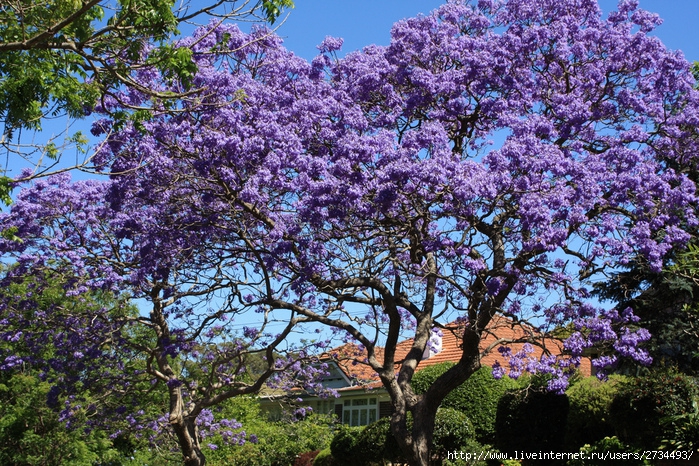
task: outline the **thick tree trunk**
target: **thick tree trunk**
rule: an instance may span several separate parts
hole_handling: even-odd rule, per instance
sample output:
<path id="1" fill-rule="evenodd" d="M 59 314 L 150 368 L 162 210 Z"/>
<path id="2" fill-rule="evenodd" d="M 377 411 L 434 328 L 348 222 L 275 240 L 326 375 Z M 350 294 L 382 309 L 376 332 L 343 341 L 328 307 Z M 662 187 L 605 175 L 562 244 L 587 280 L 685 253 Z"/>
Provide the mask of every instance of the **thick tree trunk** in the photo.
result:
<path id="1" fill-rule="evenodd" d="M 429 409 L 427 406 L 422 409 L 416 409 L 413 413 L 413 423 L 411 439 L 412 441 L 412 458 L 408 459 L 411 466 L 428 466 L 431 462 L 433 437 L 433 433 L 435 425 L 436 409 Z"/>
<path id="2" fill-rule="evenodd" d="M 389 389 L 394 405 L 394 412 L 391 424 L 391 430 L 408 461 L 411 466 L 427 466 L 431 465 L 433 436 L 437 411 L 443 399 L 454 389 L 470 377 L 474 372 L 480 368 L 480 360 L 478 348 L 480 337 L 476 332 L 466 331 L 463 337 L 463 347 L 464 351 L 461 361 L 440 376 L 430 388 L 421 396 L 415 396 L 410 386 L 404 386 L 396 390 L 400 384 L 390 385 L 393 390 Z M 412 414 L 412 427 L 408 429 L 407 416 L 409 410 Z"/>
<path id="3" fill-rule="evenodd" d="M 171 423 L 172 427 L 176 434 L 183 457 L 183 464 L 186 466 L 205 466 L 206 459 L 201 449 L 198 439 L 195 418 L 181 418 L 179 422 Z"/>

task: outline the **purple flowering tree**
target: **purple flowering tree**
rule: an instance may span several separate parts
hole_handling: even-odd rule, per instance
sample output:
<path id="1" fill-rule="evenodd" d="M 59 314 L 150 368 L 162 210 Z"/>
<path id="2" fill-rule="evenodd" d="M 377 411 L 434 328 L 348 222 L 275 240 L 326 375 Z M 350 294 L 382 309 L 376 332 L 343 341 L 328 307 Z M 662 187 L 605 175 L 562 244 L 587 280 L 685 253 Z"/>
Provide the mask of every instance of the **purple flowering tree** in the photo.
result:
<path id="1" fill-rule="evenodd" d="M 560 391 L 585 349 L 595 348 L 603 353 L 593 364 L 607 370 L 622 356 L 648 363 L 648 355 L 636 346 L 648 337 L 630 309 L 603 309 L 591 297 L 592 286 L 640 254 L 658 271 L 668 251 L 689 239 L 682 227 L 696 225 L 694 183 L 670 165 L 685 165 L 696 153 L 697 96 L 689 65 L 680 53 L 669 51 L 649 33 L 661 21 L 654 15 L 637 9 L 636 2 L 620 2 L 617 10 L 604 19 L 595 1 L 512 1 L 451 2 L 431 14 L 395 24 L 389 47 L 370 47 L 337 61 L 331 57 L 335 43 L 326 40 L 324 54 L 313 63 L 325 69 L 337 99 L 352 105 L 334 118 L 344 124 L 329 141 L 307 148 L 316 165 L 299 173 L 293 205 L 298 217 L 288 231 L 289 242 L 285 265 L 304 280 L 292 309 L 348 334 L 366 349 L 368 363 L 379 375 L 393 402 L 391 428 L 411 464 L 429 464 L 434 415 L 444 397 L 480 367 L 481 343 L 496 315 L 510 318 L 513 326 L 525 321 L 543 334 L 565 326 L 572 332 L 564 343 L 571 357 L 564 360 L 548 354 L 538 360 L 503 349 L 514 369 L 550 373 L 549 388 Z M 421 395 L 415 395 L 410 383 L 434 328 L 459 320 L 463 334 L 461 360 Z M 394 352 L 408 320 L 412 324 L 413 349 L 399 360 Z M 366 310 L 358 319 L 357 308 Z"/>
<path id="2" fill-rule="evenodd" d="M 264 28 L 243 35 L 236 26 L 213 23 L 179 45 L 193 51 L 198 69 L 194 85 L 199 90 L 174 106 L 170 97 L 159 100 L 135 85 L 102 100 L 100 110 L 109 116 L 95 124 L 94 134 L 111 133 L 98 148 L 94 161 L 111 170 L 111 181 L 72 182 L 67 174 L 50 177 L 22 190 L 9 213 L 2 215 L 2 253 L 13 265 L 4 280 L 21 281 L 29 276 L 61 277 L 67 294 L 78 297 L 98 292 L 114 293 L 138 303 L 141 312 L 133 316 L 113 308 L 91 308 L 75 313 L 52 306 L 49 316 L 35 314 L 30 301 L 20 309 L 6 295 L 0 331 L 5 342 L 23 342 L 25 351 L 12 344 L 3 347 L 0 362 L 2 371 L 28 363 L 39 370 L 49 366 L 56 372 L 54 394 L 69 395 L 63 418 L 84 407 L 76 394 L 85 387 L 103 394 L 104 406 L 89 407 L 102 419 L 127 418 L 133 429 L 166 427 L 176 438 L 187 465 L 204 465 L 201 441 L 213 427 L 228 427 L 222 438 L 241 443 L 246 434 L 232 430 L 233 421 L 212 421 L 212 408 L 230 397 L 258 392 L 265 383 L 282 390 L 298 387 L 319 393 L 324 389 L 316 382 L 324 367 L 309 363 L 325 346 L 318 337 L 289 341 L 287 337 L 309 318 L 271 304 L 276 300 L 295 296 L 294 282 L 280 277 L 264 246 L 281 233 L 269 229 L 270 219 L 256 213 L 257 199 L 231 202 L 231 192 L 269 189 L 270 200 L 290 187 L 270 184 L 274 176 L 255 159 L 267 143 L 296 144 L 285 132 L 306 132 L 314 124 L 310 107 L 306 119 L 298 122 L 289 114 L 286 121 L 279 109 L 298 105 L 297 113 L 318 103 L 315 87 L 326 86 L 322 74 L 279 47 L 280 41 Z M 136 403 L 119 402 L 165 387 L 165 416 L 150 420 Z M 155 82 L 166 95 L 171 90 L 155 68 L 140 68 L 134 75 L 151 89 Z M 146 103 L 154 108 L 152 114 L 125 124 L 120 112 Z M 257 354 L 264 362 L 262 369 L 248 371 L 246 361 Z M 44 358 L 46 345 L 56 346 L 61 357 Z M 248 161 L 233 154 L 242 147 L 249 152 Z M 25 325 L 38 319 L 52 325 Z M 229 150 L 232 159 L 219 161 Z M 298 96 L 312 95 L 305 103 Z"/>
<path id="3" fill-rule="evenodd" d="M 321 55 L 309 64 L 282 48 L 280 39 L 260 29 L 247 36 L 231 26 L 205 27 L 179 45 L 191 49 L 198 71 L 192 83 L 208 91 L 176 105 L 152 102 L 153 114 L 136 124 L 116 125 L 107 117 L 94 127 L 106 139 L 94 160 L 113 176 L 97 202 L 83 202 L 79 211 L 102 208 L 116 243 L 98 241 L 100 248 L 88 254 L 82 226 L 68 247 L 56 249 L 49 236 L 30 229 L 43 217 L 52 218 L 58 195 L 4 219 L 4 229 L 24 242 L 5 242 L 6 248 L 20 248 L 19 262 L 39 263 L 47 250 L 58 250 L 73 268 L 90 256 L 93 265 L 80 274 L 86 286 L 113 286 L 124 280 L 162 316 L 191 321 L 189 328 L 227 332 L 223 314 L 204 312 L 210 297 L 225 291 L 232 308 L 272 314 L 286 309 L 290 322 L 310 320 L 334 330 L 334 335 L 359 343 L 392 399 L 391 429 L 411 464 L 428 465 L 436 410 L 443 398 L 480 367 L 481 344 L 493 322 L 528 323 L 531 345 L 548 332 L 568 325 L 567 359 L 547 355 L 537 360 L 505 349 L 513 369 L 550 373 L 550 389 L 560 390 L 586 348 L 604 350 L 596 363 L 602 370 L 624 356 L 644 361 L 648 356 L 636 346 L 647 337 L 630 309 L 603 309 L 591 297 L 591 287 L 640 254 L 658 271 L 668 251 L 689 238 L 682 226 L 694 226 L 695 185 L 667 161 L 685 164 L 697 151 L 698 98 L 688 62 L 649 34 L 660 20 L 625 0 L 605 19 L 594 0 L 454 0 L 429 15 L 396 23 L 390 44 L 336 58 L 341 41 L 330 38 L 320 45 Z M 435 328 L 458 321 L 462 340 L 461 359 L 420 396 L 410 383 Z M 189 340 L 172 330 L 156 336 L 177 354 L 190 351 Z M 132 89 L 118 99 L 102 102 L 107 112 L 151 98 Z M 396 344 L 408 335 L 414 339 L 409 353 L 397 357 Z M 193 390 L 161 368 L 170 389 Z M 139 79 L 158 80 L 157 73 L 142 73 Z M 33 196 L 50 191 L 38 183 Z M 90 233 L 101 228 L 88 220 Z M 200 306 L 187 304 L 196 296 Z"/>
<path id="4" fill-rule="evenodd" d="M 202 254 L 193 237 L 193 225 L 174 218 L 169 226 L 149 215 L 144 205 L 131 205 L 133 216 L 122 215 L 106 200 L 111 183 L 94 181 L 71 183 L 68 173 L 41 180 L 20 193 L 10 212 L 2 216 L 4 236 L 1 246 L 5 258 L 14 260 L 2 278 L 3 288 L 27 290 L 23 296 L 8 291 L 0 295 L 0 370 L 12 372 L 27 367 L 52 384 L 48 403 L 60 411 L 60 419 L 70 428 L 74 417 L 87 420 L 87 428 L 109 429 L 113 438 L 130 434 L 162 449 L 176 443 L 187 465 L 205 465 L 204 440 L 218 431 L 224 440 L 238 445 L 246 441 L 246 433 L 234 419 L 215 419 L 216 407 L 231 397 L 256 393 L 267 383 L 278 389 L 298 388 L 322 392 L 316 381 L 325 369 L 311 357 L 325 346 L 320 340 L 305 340 L 301 346 L 285 341 L 304 318 L 288 312 L 279 313 L 248 298 L 247 288 L 255 288 L 263 278 L 254 261 L 233 251 Z M 254 315 L 254 325 L 239 323 L 241 314 Z M 173 242 L 164 244 L 164 233 Z"/>

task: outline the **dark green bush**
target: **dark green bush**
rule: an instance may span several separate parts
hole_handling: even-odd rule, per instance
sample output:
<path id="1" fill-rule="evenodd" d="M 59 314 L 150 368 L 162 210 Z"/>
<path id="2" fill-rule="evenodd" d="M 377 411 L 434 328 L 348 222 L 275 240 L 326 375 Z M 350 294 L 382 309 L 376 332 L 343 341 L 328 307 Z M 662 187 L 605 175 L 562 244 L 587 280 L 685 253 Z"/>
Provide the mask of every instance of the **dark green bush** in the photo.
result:
<path id="1" fill-rule="evenodd" d="M 353 453 L 355 460 L 355 464 L 367 464 L 385 459 L 392 461 L 398 461 L 402 459 L 402 454 L 397 441 L 390 431 L 390 418 L 383 418 L 365 427 L 358 436 Z"/>
<path id="2" fill-rule="evenodd" d="M 473 426 L 468 417 L 463 413 L 457 410 L 450 408 L 440 408 L 437 412 L 433 434 L 433 454 L 441 458 L 446 457 L 448 451 L 459 450 L 469 440 L 474 439 L 475 435 Z"/>
<path id="3" fill-rule="evenodd" d="M 606 437 L 614 436 L 614 428 L 609 415 L 611 404 L 624 377 L 620 376 L 611 376 L 608 381 L 601 381 L 595 377 L 587 377 L 577 382 L 566 391 L 569 401 L 570 408 L 567 422 L 566 441 L 566 451 L 576 451 L 586 444 L 592 444 Z"/>
<path id="4" fill-rule="evenodd" d="M 568 462 L 568 466 L 608 466 L 612 464 L 615 466 L 647 466 L 653 464 L 648 460 L 644 460 L 642 455 L 620 440 L 616 437 L 605 437 L 591 444 L 584 445 L 579 452 L 584 454 L 578 458 L 572 459 Z"/>
<path id="5" fill-rule="evenodd" d="M 502 452 L 506 452 L 514 457 L 514 452 L 564 451 L 564 444 L 566 425 L 570 403 L 565 395 L 558 395 L 541 388 L 531 387 L 530 388 L 507 392 L 499 401 L 497 414 L 495 447 Z M 560 464 L 555 461 L 537 460 L 536 465 L 551 464 Z"/>
<path id="6" fill-rule="evenodd" d="M 508 390 L 514 389 L 517 385 L 515 381 L 506 376 L 498 380 L 493 377 L 491 367 L 484 366 L 448 395 L 441 404 L 442 407 L 455 409 L 464 413 L 472 423 L 475 430 L 475 437 L 482 443 L 493 443 L 495 435 L 495 424 L 498 402 L 501 396 Z M 431 384 L 455 363 L 442 363 L 424 369 L 415 374 L 412 383 L 415 393 L 424 393 Z"/>
<path id="7" fill-rule="evenodd" d="M 403 462 L 404 458 L 397 441 L 390 431 L 390 418 L 383 418 L 363 429 L 357 437 L 353 432 L 340 431 L 331 444 L 332 454 L 336 459 L 343 455 L 351 457 L 353 465 L 365 465 L 378 463 L 384 460 L 392 462 Z M 462 413 L 456 410 L 448 408 L 440 408 L 437 412 L 433 434 L 433 443 L 432 452 L 435 457 L 441 458 L 446 457 L 448 451 L 459 450 L 474 440 L 474 429 L 468 418 Z M 351 454 L 344 450 L 353 444 Z M 412 423 L 409 418 L 409 428 Z"/>
<path id="8" fill-rule="evenodd" d="M 455 458 L 453 456 L 450 460 L 448 456 L 441 459 L 441 466 L 502 466 L 502 462 L 498 460 L 493 460 L 485 461 L 480 456 L 482 451 L 483 452 L 495 451 L 489 446 L 485 446 L 474 439 L 468 439 L 464 442 L 463 442 L 457 450 L 457 456 L 461 452 L 463 452 L 465 457 L 463 458 L 459 456 Z"/>
<path id="9" fill-rule="evenodd" d="M 332 456 L 335 460 L 335 464 L 342 466 L 346 465 L 350 466 L 354 466 L 358 463 L 354 457 L 357 443 L 362 430 L 359 428 L 341 426 L 331 441 L 330 446 Z"/>
<path id="10" fill-rule="evenodd" d="M 683 434 L 679 430 L 679 423 L 663 421 L 692 411 L 692 402 L 697 393 L 695 382 L 692 378 L 685 375 L 663 371 L 655 372 L 645 376 L 632 378 L 622 384 L 610 407 L 610 414 L 618 437 L 623 441 L 638 448 L 654 449 L 660 446 L 663 440 L 671 440 Z"/>
<path id="11" fill-rule="evenodd" d="M 335 465 L 331 450 L 329 448 L 321 450 L 315 458 L 313 462 L 313 466 L 333 466 Z"/>

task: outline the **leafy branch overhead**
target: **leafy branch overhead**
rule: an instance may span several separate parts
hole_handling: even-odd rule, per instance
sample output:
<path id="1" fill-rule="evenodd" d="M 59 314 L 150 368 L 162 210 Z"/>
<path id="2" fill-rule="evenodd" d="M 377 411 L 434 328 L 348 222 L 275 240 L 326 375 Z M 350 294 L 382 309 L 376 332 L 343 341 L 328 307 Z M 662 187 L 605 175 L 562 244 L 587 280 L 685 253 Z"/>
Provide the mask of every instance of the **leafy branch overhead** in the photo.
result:
<path id="1" fill-rule="evenodd" d="M 122 85 L 144 87 L 132 79 L 133 72 L 144 66 L 155 66 L 165 75 L 172 75 L 184 81 L 195 72 L 191 57 L 184 49 L 173 54 L 172 41 L 181 25 L 209 15 L 221 19 L 254 18 L 272 23 L 288 8 L 294 7 L 292 0 L 218 0 L 205 6 L 192 2 L 181 5 L 172 0 L 121 0 L 114 2 L 107 0 L 49 0 L 41 3 L 30 0 L 3 0 L 0 4 L 0 117 L 5 123 L 4 133 L 9 138 L 19 129 L 40 129 L 44 117 L 65 114 L 71 117 L 81 117 L 92 108 L 101 96 Z M 155 48 L 146 62 L 142 62 L 142 55 Z"/>

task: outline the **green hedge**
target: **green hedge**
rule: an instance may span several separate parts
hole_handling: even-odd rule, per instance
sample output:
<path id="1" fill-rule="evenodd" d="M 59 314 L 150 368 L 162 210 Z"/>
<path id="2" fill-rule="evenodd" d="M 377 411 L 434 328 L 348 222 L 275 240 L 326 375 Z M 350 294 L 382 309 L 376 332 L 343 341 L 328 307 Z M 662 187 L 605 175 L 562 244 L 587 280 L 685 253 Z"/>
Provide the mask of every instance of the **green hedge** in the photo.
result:
<path id="1" fill-rule="evenodd" d="M 593 444 L 607 437 L 611 437 L 615 434 L 613 424 L 610 418 L 610 406 L 621 384 L 626 378 L 622 376 L 611 376 L 608 381 L 601 381 L 595 377 L 588 377 L 574 383 L 566 392 L 570 406 L 567 424 L 566 439 L 566 451 L 576 451 L 585 445 Z"/>
<path id="2" fill-rule="evenodd" d="M 341 466 L 345 465 L 350 466 L 356 465 L 361 463 L 355 459 L 357 449 L 357 445 L 362 429 L 355 427 L 349 427 L 342 425 L 330 442 L 330 449 L 336 465 Z"/>
<path id="3" fill-rule="evenodd" d="M 506 376 L 499 380 L 494 378 L 490 367 L 484 366 L 476 372 L 461 385 L 451 392 L 442 402 L 442 407 L 455 409 L 464 413 L 472 423 L 475 430 L 475 438 L 482 443 L 493 443 L 495 436 L 495 425 L 498 401 L 506 391 L 516 388 L 518 383 Z M 417 394 L 424 393 L 431 384 L 443 373 L 455 364 L 453 363 L 443 363 L 428 367 L 416 373 L 412 382 L 413 388 Z"/>
<path id="4" fill-rule="evenodd" d="M 671 440 L 683 435 L 680 422 L 667 422 L 674 418 L 693 411 L 692 401 L 697 397 L 696 381 L 689 376 L 668 372 L 656 372 L 642 377 L 630 378 L 620 386 L 617 394 L 611 404 L 610 415 L 618 437 L 623 441 L 638 448 L 657 449 L 664 440 Z"/>
<path id="5" fill-rule="evenodd" d="M 530 387 L 530 388 L 508 392 L 499 400 L 496 423 L 496 436 L 495 447 L 502 452 L 506 452 L 514 457 L 514 452 L 564 451 L 564 443 L 569 407 L 568 398 L 564 395 L 558 395 L 541 388 Z M 552 464 L 559 464 L 554 461 L 542 461 L 535 462 L 537 465 Z"/>

